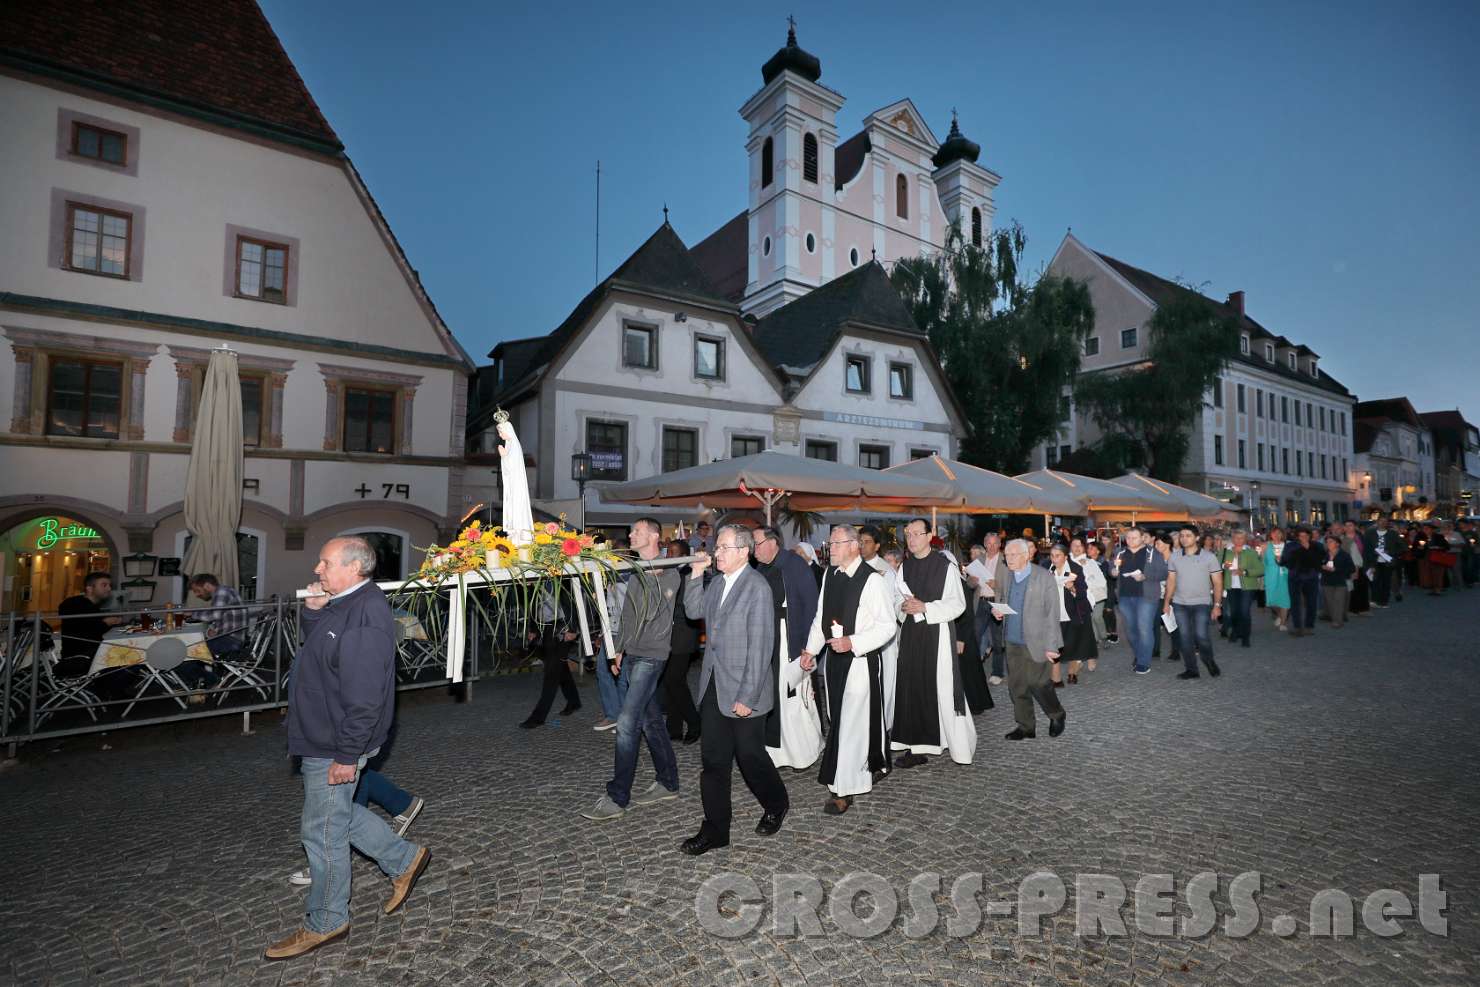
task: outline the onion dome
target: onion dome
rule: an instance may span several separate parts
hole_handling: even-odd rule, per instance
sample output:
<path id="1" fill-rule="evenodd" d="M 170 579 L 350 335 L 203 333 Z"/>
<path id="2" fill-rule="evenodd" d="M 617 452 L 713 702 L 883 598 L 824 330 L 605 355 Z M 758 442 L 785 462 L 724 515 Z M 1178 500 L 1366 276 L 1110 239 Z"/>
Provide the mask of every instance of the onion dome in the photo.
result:
<path id="1" fill-rule="evenodd" d="M 791 71 L 812 82 L 816 82 L 820 78 L 821 70 L 820 59 L 798 46 L 794 23 L 789 26 L 787 44 L 775 53 L 762 67 L 763 84 L 769 84 L 784 71 Z"/>
<path id="2" fill-rule="evenodd" d="M 954 110 L 951 128 L 946 140 L 940 147 L 932 159 L 937 169 L 958 160 L 967 160 L 975 164 L 982 150 L 978 144 L 966 138 L 960 131 Z"/>

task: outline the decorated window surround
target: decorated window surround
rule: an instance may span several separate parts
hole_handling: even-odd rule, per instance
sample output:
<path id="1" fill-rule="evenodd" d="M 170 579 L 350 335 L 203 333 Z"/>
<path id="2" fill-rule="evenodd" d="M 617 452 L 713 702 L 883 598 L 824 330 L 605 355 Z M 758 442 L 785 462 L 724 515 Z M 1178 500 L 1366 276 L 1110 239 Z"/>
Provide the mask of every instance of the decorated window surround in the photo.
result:
<path id="1" fill-rule="evenodd" d="M 283 448 L 283 398 L 287 375 L 294 365 L 292 360 L 238 352 L 238 368 L 240 372 L 265 377 L 265 385 L 263 415 L 264 425 L 259 448 Z M 177 380 L 176 409 L 172 441 L 180 443 L 191 443 L 193 423 L 203 385 L 205 369 L 212 350 L 192 347 L 168 346 L 168 352 L 175 362 Z"/>
<path id="2" fill-rule="evenodd" d="M 323 377 L 326 390 L 326 409 L 323 447 L 325 451 L 342 451 L 345 391 L 349 388 L 360 387 L 379 391 L 392 390 L 397 394 L 394 445 L 396 455 L 412 455 L 413 407 L 415 394 L 423 379 L 421 375 L 411 375 L 356 367 L 319 363 L 318 368 Z M 379 455 L 374 452 L 363 455 Z"/>
<path id="3" fill-rule="evenodd" d="M 10 430 L 12 434 L 44 435 L 48 383 L 50 375 L 50 359 L 54 356 L 80 357 L 86 359 L 115 358 L 124 364 L 120 408 L 120 439 L 138 441 L 144 438 L 144 411 L 145 385 L 150 359 L 158 352 L 158 344 L 47 330 L 5 327 L 4 333 L 9 338 L 16 361 L 15 382 Z M 53 441 L 66 442 L 69 436 L 50 436 Z"/>

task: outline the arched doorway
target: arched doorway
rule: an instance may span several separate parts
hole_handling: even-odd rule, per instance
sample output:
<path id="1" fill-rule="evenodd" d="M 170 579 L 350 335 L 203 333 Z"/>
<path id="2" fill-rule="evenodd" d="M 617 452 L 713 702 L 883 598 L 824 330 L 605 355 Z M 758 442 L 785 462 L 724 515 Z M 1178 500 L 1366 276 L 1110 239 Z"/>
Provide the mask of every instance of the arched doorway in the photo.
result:
<path id="1" fill-rule="evenodd" d="M 81 592 L 86 575 L 93 571 L 112 572 L 117 553 L 104 531 L 87 520 L 60 513 L 34 515 L 12 522 L 0 537 L 0 555 L 5 581 L 3 598 L 6 609 L 18 612 L 54 612 L 64 599 Z"/>

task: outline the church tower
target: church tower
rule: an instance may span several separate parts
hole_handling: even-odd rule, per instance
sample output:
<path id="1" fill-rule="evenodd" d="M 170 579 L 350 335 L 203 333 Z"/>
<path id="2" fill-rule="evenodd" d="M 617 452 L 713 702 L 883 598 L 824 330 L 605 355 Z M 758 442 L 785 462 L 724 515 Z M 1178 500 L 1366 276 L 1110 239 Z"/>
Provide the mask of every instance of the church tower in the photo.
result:
<path id="1" fill-rule="evenodd" d="M 785 45 L 762 66 L 763 87 L 739 109 L 749 126 L 747 145 L 749 167 L 747 276 L 742 311 L 760 317 L 808 292 L 838 274 L 835 257 L 836 201 L 835 176 L 836 116 L 845 98 L 820 84 L 820 59 L 799 47 L 793 21 Z"/>
<path id="2" fill-rule="evenodd" d="M 951 128 L 946 140 L 932 158 L 934 168 L 932 176 L 947 222 L 958 230 L 964 242 L 986 247 L 989 241 L 995 209 L 994 191 L 1001 179 L 997 174 L 977 164 L 982 148 L 961 133 L 956 115 L 953 110 Z"/>

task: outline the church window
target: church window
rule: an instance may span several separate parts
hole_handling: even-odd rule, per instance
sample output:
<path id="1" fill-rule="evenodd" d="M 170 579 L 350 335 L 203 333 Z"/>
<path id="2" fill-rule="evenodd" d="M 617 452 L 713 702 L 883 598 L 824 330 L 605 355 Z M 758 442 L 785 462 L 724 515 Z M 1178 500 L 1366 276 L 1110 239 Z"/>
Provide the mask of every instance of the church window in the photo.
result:
<path id="1" fill-rule="evenodd" d="M 815 235 L 810 232 L 806 234 L 805 242 L 806 249 L 809 254 L 815 253 L 816 245 Z"/>
<path id="2" fill-rule="evenodd" d="M 768 137 L 763 141 L 761 164 L 761 184 L 762 188 L 768 187 L 772 184 L 774 176 L 774 167 L 773 162 L 774 146 L 772 138 Z"/>
<path id="3" fill-rule="evenodd" d="M 854 247 L 850 249 L 849 258 L 851 267 L 857 267 L 859 262 L 859 253 L 858 248 Z"/>
<path id="4" fill-rule="evenodd" d="M 909 213 L 908 203 L 909 197 L 909 182 L 905 175 L 901 174 L 896 176 L 896 211 L 899 219 L 908 219 Z"/>
<path id="5" fill-rule="evenodd" d="M 814 183 L 818 182 L 818 147 L 817 140 L 814 134 L 808 133 L 803 136 L 803 177 L 805 181 Z"/>
<path id="6" fill-rule="evenodd" d="M 769 236 L 765 236 L 763 240 L 762 248 L 763 256 L 769 256 L 771 249 L 771 240 Z"/>
<path id="7" fill-rule="evenodd" d="M 982 247 L 982 218 L 980 208 L 973 207 L 971 211 L 971 240 L 973 245 L 977 247 Z"/>

